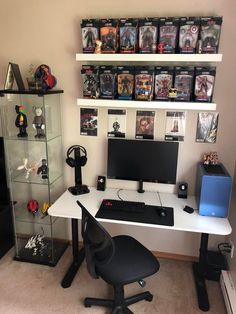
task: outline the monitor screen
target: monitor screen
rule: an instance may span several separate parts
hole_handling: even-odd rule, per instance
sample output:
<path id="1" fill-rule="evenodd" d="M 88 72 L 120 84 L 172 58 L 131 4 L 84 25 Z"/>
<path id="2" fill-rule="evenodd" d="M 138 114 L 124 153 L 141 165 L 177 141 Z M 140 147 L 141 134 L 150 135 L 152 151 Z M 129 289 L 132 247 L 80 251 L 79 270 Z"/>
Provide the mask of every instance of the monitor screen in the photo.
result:
<path id="1" fill-rule="evenodd" d="M 178 154 L 178 149 L 179 143 L 177 142 L 156 141 L 146 140 L 112 139 L 108 139 L 108 155 L 107 174 L 108 178 L 113 179 L 131 180 L 140 181 L 174 184 L 176 183 L 176 178 Z"/>

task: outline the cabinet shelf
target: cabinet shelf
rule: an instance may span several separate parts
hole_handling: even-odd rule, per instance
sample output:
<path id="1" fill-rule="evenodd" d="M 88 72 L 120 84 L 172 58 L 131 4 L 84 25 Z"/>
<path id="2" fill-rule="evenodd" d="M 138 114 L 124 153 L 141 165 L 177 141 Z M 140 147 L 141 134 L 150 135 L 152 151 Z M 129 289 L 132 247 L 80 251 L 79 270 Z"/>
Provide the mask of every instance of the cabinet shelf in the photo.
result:
<path id="1" fill-rule="evenodd" d="M 164 109 L 185 110 L 212 110 L 212 111 L 216 110 L 216 103 L 194 102 L 181 102 L 159 101 L 148 101 L 116 100 L 96 99 L 92 99 L 78 98 L 77 101 L 77 105 L 81 106 L 92 107 L 98 107 L 119 108 L 129 108 L 133 109 L 137 108 L 148 109 L 161 109 L 166 110 Z"/>
<path id="2" fill-rule="evenodd" d="M 213 63 L 222 61 L 222 54 L 96 54 L 76 53 L 76 61 L 95 62 L 147 62 L 158 63 L 158 62 L 175 63 L 181 62 L 188 63 Z"/>

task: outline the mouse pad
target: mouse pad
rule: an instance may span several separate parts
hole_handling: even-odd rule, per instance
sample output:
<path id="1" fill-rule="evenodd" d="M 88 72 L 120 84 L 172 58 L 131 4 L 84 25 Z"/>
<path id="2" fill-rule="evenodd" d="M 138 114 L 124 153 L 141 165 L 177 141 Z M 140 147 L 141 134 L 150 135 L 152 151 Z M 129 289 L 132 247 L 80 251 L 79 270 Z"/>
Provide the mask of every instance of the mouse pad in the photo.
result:
<path id="1" fill-rule="evenodd" d="M 166 216 L 161 216 L 157 213 L 160 212 L 161 208 L 160 206 L 145 205 L 145 207 L 144 212 L 140 213 L 134 212 L 126 212 L 112 209 L 102 208 L 99 209 L 95 216 L 97 218 L 109 219 L 114 220 L 120 220 L 127 221 L 144 223 L 162 225 L 170 226 L 174 226 L 174 221 L 173 208 L 169 207 L 162 207 L 164 208 L 166 212 Z"/>

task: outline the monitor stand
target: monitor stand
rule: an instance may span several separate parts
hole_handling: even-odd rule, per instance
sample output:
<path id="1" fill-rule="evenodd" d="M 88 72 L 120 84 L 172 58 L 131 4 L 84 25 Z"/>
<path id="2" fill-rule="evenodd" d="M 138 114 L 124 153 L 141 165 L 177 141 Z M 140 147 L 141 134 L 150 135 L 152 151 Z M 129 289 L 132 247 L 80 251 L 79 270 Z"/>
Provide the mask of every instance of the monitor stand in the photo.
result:
<path id="1" fill-rule="evenodd" d="M 78 147 L 77 146 L 74 150 L 75 168 L 75 186 L 72 186 L 67 189 L 74 195 L 79 195 L 89 193 L 90 191 L 87 185 L 82 184 L 81 164 L 80 161 L 81 156 L 80 153 L 80 148 Z"/>
<path id="2" fill-rule="evenodd" d="M 143 182 L 140 178 L 138 185 L 138 189 L 137 192 L 140 193 L 144 193 L 145 191 L 143 188 Z"/>

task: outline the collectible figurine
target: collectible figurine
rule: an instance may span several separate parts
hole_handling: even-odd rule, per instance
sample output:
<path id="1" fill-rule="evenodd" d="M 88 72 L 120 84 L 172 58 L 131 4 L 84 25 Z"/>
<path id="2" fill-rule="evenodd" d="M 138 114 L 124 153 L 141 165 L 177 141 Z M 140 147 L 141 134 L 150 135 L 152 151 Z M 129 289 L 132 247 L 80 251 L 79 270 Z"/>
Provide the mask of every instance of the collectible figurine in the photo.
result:
<path id="1" fill-rule="evenodd" d="M 43 64 L 39 66 L 38 67 L 35 72 L 35 79 L 40 81 L 42 84 L 42 89 L 45 90 L 51 89 L 56 86 L 57 81 L 55 77 L 51 74 L 51 70 L 49 66 L 44 64 Z"/>
<path id="2" fill-rule="evenodd" d="M 28 135 L 26 129 L 28 125 L 27 121 L 27 117 L 24 112 L 25 110 L 24 106 L 20 106 L 16 105 L 15 108 L 15 112 L 16 110 L 17 116 L 15 121 L 15 125 L 18 129 L 19 127 L 19 134 L 16 135 L 19 137 L 27 137 Z"/>
<path id="3" fill-rule="evenodd" d="M 84 39 L 87 41 L 86 44 L 87 47 L 94 47 L 95 45 L 95 41 L 96 39 L 91 27 L 90 26 L 87 30 L 87 31 L 84 36 Z"/>
<path id="4" fill-rule="evenodd" d="M 30 213 L 34 214 L 38 211 L 39 207 L 39 205 L 38 201 L 34 199 L 30 199 L 27 204 L 27 208 Z"/>
<path id="5" fill-rule="evenodd" d="M 102 42 L 101 41 L 97 39 L 95 42 L 96 43 L 95 54 L 101 54 L 102 52 Z"/>
<path id="6" fill-rule="evenodd" d="M 36 172 L 37 166 L 37 164 L 36 163 L 31 165 L 28 165 L 28 160 L 29 159 L 25 158 L 23 160 L 23 165 L 18 166 L 17 169 L 17 170 L 21 170 L 25 169 L 26 171 L 26 173 L 25 178 L 28 179 L 29 179 L 30 173 L 32 172 Z"/>
<path id="7" fill-rule="evenodd" d="M 47 161 L 46 159 L 42 159 L 42 165 L 38 168 L 37 173 L 38 174 L 40 174 L 41 172 L 42 178 L 43 179 L 48 179 L 48 170 Z"/>
<path id="8" fill-rule="evenodd" d="M 42 108 L 38 107 L 34 107 L 35 116 L 33 120 L 33 128 L 36 129 L 37 133 L 35 136 L 35 138 L 44 138 L 45 136 L 45 120 L 42 114 Z"/>

